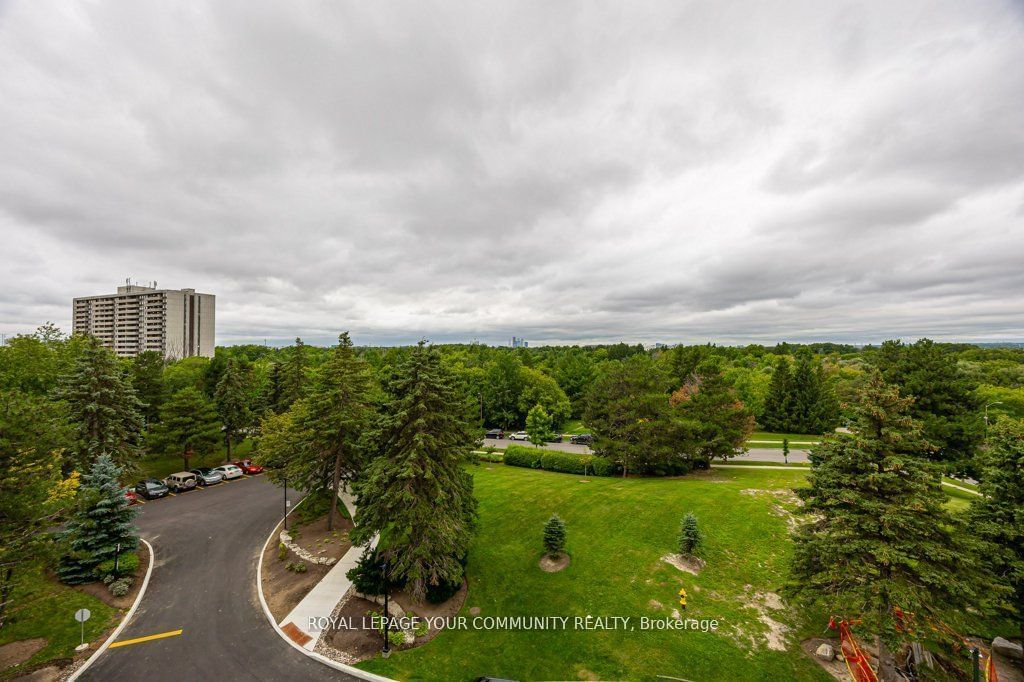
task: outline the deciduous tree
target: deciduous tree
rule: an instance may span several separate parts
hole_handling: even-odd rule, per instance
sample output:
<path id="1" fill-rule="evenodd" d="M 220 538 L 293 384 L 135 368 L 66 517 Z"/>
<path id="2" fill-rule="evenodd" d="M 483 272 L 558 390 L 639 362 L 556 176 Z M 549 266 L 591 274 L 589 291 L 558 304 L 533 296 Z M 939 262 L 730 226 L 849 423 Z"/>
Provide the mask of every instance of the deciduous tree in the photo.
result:
<path id="1" fill-rule="evenodd" d="M 537 446 L 541 446 L 551 439 L 552 419 L 542 405 L 536 404 L 529 412 L 526 419 L 526 429 L 530 442 Z"/>

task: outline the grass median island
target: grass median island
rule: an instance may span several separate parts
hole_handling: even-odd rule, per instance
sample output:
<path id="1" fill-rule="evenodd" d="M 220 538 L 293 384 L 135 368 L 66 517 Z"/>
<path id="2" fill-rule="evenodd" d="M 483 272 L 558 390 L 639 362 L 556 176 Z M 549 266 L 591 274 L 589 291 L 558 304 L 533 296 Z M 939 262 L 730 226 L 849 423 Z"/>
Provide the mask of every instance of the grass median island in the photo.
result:
<path id="1" fill-rule="evenodd" d="M 468 618 L 494 616 L 630 616 L 637 630 L 584 631 L 580 630 L 518 631 L 445 630 L 426 646 L 361 663 L 361 668 L 400 679 L 469 679 L 485 675 L 523 679 L 650 679 L 660 675 L 700 679 L 749 679 L 826 680 L 830 678 L 801 651 L 799 641 L 791 634 L 781 650 L 771 649 L 772 626 L 799 627 L 794 613 L 767 607 L 784 581 L 791 547 L 787 528 L 789 489 L 803 484 L 805 473 L 799 470 L 717 470 L 675 479 L 582 477 L 514 467 L 472 467 L 480 512 L 479 531 L 471 546 L 468 569 L 469 593 L 461 614 Z M 708 564 L 697 577 L 681 571 L 660 559 L 675 550 L 680 521 L 688 510 L 697 515 L 706 537 L 701 556 Z M 538 566 L 543 526 L 554 512 L 566 522 L 570 565 L 558 573 L 544 573 Z M 685 617 L 719 620 L 719 632 L 640 630 L 640 617 L 671 619 L 680 586 L 690 594 Z"/>
<path id="2" fill-rule="evenodd" d="M 120 616 L 118 611 L 94 596 L 59 582 L 38 566 L 16 593 L 9 619 L 0 630 L 0 651 L 10 651 L 14 660 L 8 660 L 6 655 L 0 657 L 0 679 L 9 679 L 49 663 L 60 666 L 70 662 L 80 641 L 82 627 L 73 617 L 77 609 L 86 608 L 91 612 L 90 620 L 85 623 L 85 641 L 97 644 L 104 633 L 115 625 Z M 35 646 L 42 645 L 26 660 L 21 660 L 13 643 L 41 639 Z M 26 653 L 32 649 L 23 649 Z"/>

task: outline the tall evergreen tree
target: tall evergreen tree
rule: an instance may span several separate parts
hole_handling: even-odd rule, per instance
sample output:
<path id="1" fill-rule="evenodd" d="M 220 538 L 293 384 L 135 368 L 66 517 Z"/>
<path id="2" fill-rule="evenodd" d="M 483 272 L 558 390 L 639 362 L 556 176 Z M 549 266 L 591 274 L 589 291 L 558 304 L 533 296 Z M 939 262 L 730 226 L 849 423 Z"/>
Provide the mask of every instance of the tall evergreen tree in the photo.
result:
<path id="1" fill-rule="evenodd" d="M 584 421 L 594 431 L 596 451 L 621 465 L 624 477 L 629 473 L 667 473 L 689 470 L 689 458 L 686 444 L 678 437 L 667 392 L 668 379 L 646 354 L 635 354 L 625 360 L 605 363 L 588 391 Z"/>
<path id="2" fill-rule="evenodd" d="M 791 391 L 789 400 L 788 423 L 784 430 L 789 432 L 818 434 L 833 430 L 838 423 L 839 412 L 837 400 L 826 383 L 822 366 L 809 351 L 800 351 L 796 357 L 796 363 L 791 380 Z"/>
<path id="3" fill-rule="evenodd" d="M 131 369 L 131 381 L 136 394 L 142 405 L 141 411 L 144 421 L 148 425 L 157 420 L 165 395 L 165 386 L 163 377 L 164 367 L 164 361 L 162 355 L 156 351 L 144 351 L 133 358 Z"/>
<path id="4" fill-rule="evenodd" d="M 247 370 L 234 358 L 229 358 L 216 388 L 215 397 L 217 412 L 223 425 L 223 434 L 226 447 L 226 461 L 232 461 L 232 445 L 244 440 L 244 430 L 252 424 L 252 417 L 249 405 L 249 379 Z"/>
<path id="5" fill-rule="evenodd" d="M 796 490 L 805 503 L 802 511 L 810 520 L 797 531 L 790 589 L 798 600 L 824 608 L 829 612 L 862 619 L 862 631 L 876 633 L 882 680 L 895 680 L 893 649 L 913 637 L 900 627 L 895 608 L 922 618 L 949 610 L 962 610 L 968 605 L 985 609 L 993 593 L 990 573 L 982 565 L 965 525 L 945 508 L 946 499 L 919 422 L 909 415 L 912 400 L 901 396 L 875 373 L 867 382 L 854 408 L 853 435 L 827 434 L 821 445 L 811 450 L 810 487 Z"/>
<path id="6" fill-rule="evenodd" d="M 310 439 L 298 454 L 306 454 L 305 461 L 293 460 L 290 471 L 297 465 L 314 476 L 326 474 L 327 480 L 320 480 L 319 484 L 328 484 L 332 493 L 328 529 L 332 529 L 337 506 L 337 497 L 343 473 L 356 471 L 361 465 L 361 438 L 368 425 L 371 414 L 371 379 L 368 365 L 356 355 L 349 333 L 339 335 L 339 342 L 312 380 L 301 427 Z M 307 484 L 317 485 L 311 480 Z"/>
<path id="7" fill-rule="evenodd" d="M 283 373 L 281 364 L 275 361 L 270 364 L 267 377 L 260 399 L 260 412 L 264 417 L 272 413 L 280 414 L 287 409 L 283 404 L 284 387 L 283 382 Z"/>
<path id="8" fill-rule="evenodd" d="M 114 354 L 102 346 L 96 338 L 90 336 L 70 375 L 66 377 L 57 397 L 66 401 L 71 422 L 76 430 L 76 441 L 73 451 L 73 465 L 78 468 L 85 468 L 101 454 L 109 454 L 118 465 L 132 469 L 139 452 L 138 446 L 142 429 L 141 404 Z"/>
<path id="9" fill-rule="evenodd" d="M 88 473 L 82 477 L 77 509 L 61 537 L 67 544 L 68 552 L 62 557 L 57 574 L 64 583 L 77 584 L 95 580 L 94 569 L 102 562 L 114 558 L 117 553 L 134 550 L 139 542 L 134 521 L 136 510 L 129 506 L 119 482 L 121 470 L 108 455 L 103 454 L 96 459 Z"/>
<path id="10" fill-rule="evenodd" d="M 221 439 L 221 425 L 214 407 L 199 389 L 190 387 L 179 390 L 165 403 L 161 411 L 161 421 L 149 432 L 149 443 L 152 448 L 166 451 L 174 448 L 182 455 L 185 469 L 189 469 L 189 460 L 196 451 L 202 452 L 212 449 Z"/>
<path id="11" fill-rule="evenodd" d="M 1013 590 L 1013 595 L 1006 606 L 1019 626 L 1022 638 L 1024 638 L 1024 421 L 1001 417 L 990 429 L 987 448 L 982 457 L 983 473 L 980 486 L 982 495 L 972 503 L 971 516 L 981 534 L 996 548 L 989 556 L 993 569 L 1001 581 Z"/>
<path id="12" fill-rule="evenodd" d="M 282 367 L 282 376 L 281 397 L 277 408 L 279 412 L 288 408 L 303 395 L 306 385 L 308 364 L 307 349 L 301 338 L 296 337 L 295 343 Z"/>
<path id="13" fill-rule="evenodd" d="M 910 413 L 924 424 L 924 436 L 936 447 L 931 456 L 942 463 L 946 473 L 979 475 L 974 456 L 984 436 L 980 405 L 972 384 L 958 367 L 955 356 L 945 352 L 930 339 L 922 339 L 911 345 L 905 345 L 898 341 L 885 341 L 876 355 L 875 361 L 885 381 L 898 387 L 902 396 L 915 398 Z"/>
<path id="14" fill-rule="evenodd" d="M 386 387 L 389 400 L 383 420 L 386 437 L 382 455 L 370 463 L 357 486 L 359 507 L 352 536 L 355 544 L 366 544 L 377 532 L 381 535 L 379 553 L 392 572 L 405 578 L 415 599 L 422 600 L 428 586 L 457 583 L 464 575 L 460 560 L 466 556 L 476 513 L 476 501 L 473 495 L 473 479 L 462 466 L 470 457 L 474 439 L 465 422 L 465 398 L 455 391 L 455 377 L 444 370 L 438 353 L 421 342 L 412 352 Z"/>
<path id="15" fill-rule="evenodd" d="M 792 378 L 790 362 L 786 356 L 780 356 L 778 360 L 772 375 L 762 414 L 758 417 L 758 423 L 762 429 L 767 431 L 786 432 L 790 423 L 791 403 L 790 399 Z"/>

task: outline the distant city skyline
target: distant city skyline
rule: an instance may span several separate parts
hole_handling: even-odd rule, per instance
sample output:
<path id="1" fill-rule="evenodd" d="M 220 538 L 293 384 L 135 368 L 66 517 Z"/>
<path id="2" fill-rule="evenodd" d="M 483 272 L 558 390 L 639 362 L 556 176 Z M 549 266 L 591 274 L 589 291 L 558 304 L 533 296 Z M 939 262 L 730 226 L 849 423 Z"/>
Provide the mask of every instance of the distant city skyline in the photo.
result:
<path id="1" fill-rule="evenodd" d="M 609 342 L 877 342 L 889 338 L 984 341 L 1024 340 L 1024 4 L 1007 0 L 835 4 L 719 2 L 615 4 L 200 2 L 183 4 L 120 0 L 98 3 L 13 0 L 0 7 L 0 334 L 26 333 L 49 319 L 70 332 L 72 297 L 104 293 L 125 277 L 217 294 L 217 344 L 334 340 L 344 329 L 360 344 L 467 341 L 506 345 L 513 335 L 537 344 Z"/>

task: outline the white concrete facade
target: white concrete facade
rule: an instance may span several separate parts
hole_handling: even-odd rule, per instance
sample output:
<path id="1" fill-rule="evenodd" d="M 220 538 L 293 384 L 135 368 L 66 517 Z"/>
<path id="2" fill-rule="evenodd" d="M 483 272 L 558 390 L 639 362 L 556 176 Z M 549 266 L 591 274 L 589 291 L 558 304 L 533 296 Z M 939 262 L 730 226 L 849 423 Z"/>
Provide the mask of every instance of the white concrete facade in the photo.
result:
<path id="1" fill-rule="evenodd" d="M 171 290 L 132 284 L 119 286 L 116 294 L 75 298 L 73 304 L 73 333 L 84 333 L 94 336 L 121 357 L 132 357 L 144 351 L 158 351 L 168 360 L 196 356 L 213 357 L 215 342 L 215 295 L 198 293 L 193 289 Z"/>

